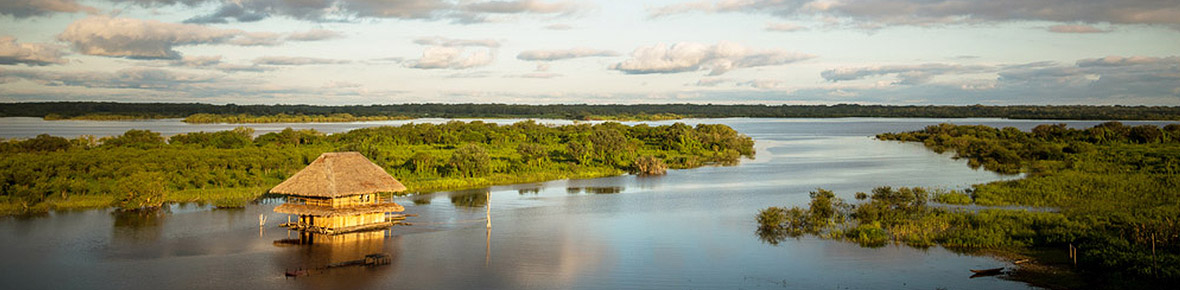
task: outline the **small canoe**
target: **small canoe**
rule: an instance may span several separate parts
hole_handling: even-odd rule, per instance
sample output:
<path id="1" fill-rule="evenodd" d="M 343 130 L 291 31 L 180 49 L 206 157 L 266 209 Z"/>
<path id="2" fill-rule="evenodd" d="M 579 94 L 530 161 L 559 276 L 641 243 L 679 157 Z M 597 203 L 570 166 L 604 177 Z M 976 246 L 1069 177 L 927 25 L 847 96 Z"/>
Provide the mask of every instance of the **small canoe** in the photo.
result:
<path id="1" fill-rule="evenodd" d="M 983 275 L 996 274 L 1001 274 L 1004 268 L 993 268 L 991 269 L 983 269 L 979 270 L 971 269 L 970 271 L 977 274 Z"/>

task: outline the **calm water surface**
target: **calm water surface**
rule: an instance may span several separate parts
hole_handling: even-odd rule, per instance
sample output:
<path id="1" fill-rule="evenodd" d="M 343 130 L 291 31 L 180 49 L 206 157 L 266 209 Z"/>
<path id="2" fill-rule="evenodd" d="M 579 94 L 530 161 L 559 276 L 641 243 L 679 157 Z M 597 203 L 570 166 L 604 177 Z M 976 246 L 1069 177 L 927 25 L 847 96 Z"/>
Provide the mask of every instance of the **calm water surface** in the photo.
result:
<path id="1" fill-rule="evenodd" d="M 1009 177 L 969 169 L 964 162 L 930 152 L 917 144 L 876 141 L 869 137 L 876 133 L 914 130 L 941 122 L 1030 128 L 1044 121 L 979 119 L 719 119 L 686 122 L 726 123 L 756 139 L 758 156 L 737 166 L 674 170 L 660 177 L 623 176 L 583 180 L 567 180 L 397 198 L 414 215 L 411 226 L 397 226 L 386 232 L 299 244 L 299 235 L 277 227 L 287 216 L 271 212 L 280 201 L 269 200 L 241 209 L 214 209 L 198 205 L 176 205 L 163 214 L 117 214 L 108 210 L 49 213 L 41 216 L 0 219 L 0 289 L 108 289 L 211 288 L 268 289 L 316 288 L 501 289 L 759 289 L 1023 289 L 1029 286 L 992 277 L 969 279 L 968 269 L 1002 267 L 1005 263 L 990 258 L 956 254 L 941 248 L 917 249 L 900 246 L 866 249 L 850 243 L 803 238 L 772 246 L 755 237 L 755 211 L 773 205 L 807 205 L 807 192 L 822 186 L 851 201 L 852 193 L 882 185 L 956 188 Z M 190 125 L 174 120 L 121 122 L 45 121 L 29 118 L 0 118 L 0 133 L 9 138 L 48 133 L 61 136 L 115 135 L 133 127 L 167 133 L 226 130 L 234 125 Z M 313 268 L 373 253 L 390 253 L 391 265 L 329 269 L 288 281 L 282 274 L 285 270 L 302 267 Z M 405 121 L 332 124 L 252 124 L 260 133 L 293 127 L 335 132 Z M 487 230 L 484 218 L 489 193 L 493 228 Z M 1068 122 L 1073 127 L 1087 127 L 1097 122 Z M 268 224 L 260 229 L 258 215 L 268 216 Z M 502 124 L 517 120 L 488 120 Z"/>

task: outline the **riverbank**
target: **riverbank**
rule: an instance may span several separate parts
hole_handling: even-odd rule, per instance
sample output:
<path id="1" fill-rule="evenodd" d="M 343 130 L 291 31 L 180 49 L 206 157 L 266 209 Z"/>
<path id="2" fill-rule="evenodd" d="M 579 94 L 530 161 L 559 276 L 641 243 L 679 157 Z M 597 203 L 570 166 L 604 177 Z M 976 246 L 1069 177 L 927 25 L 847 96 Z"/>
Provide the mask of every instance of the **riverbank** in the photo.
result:
<path id="1" fill-rule="evenodd" d="M 1180 225 L 1176 219 L 1180 212 L 1180 125 L 1173 124 L 1160 128 L 1152 125 L 1130 126 L 1109 122 L 1084 130 L 1071 129 L 1061 125 L 1041 125 L 1026 133 L 1012 128 L 999 129 L 983 126 L 960 126 L 944 124 L 913 132 L 877 135 L 878 139 L 918 142 L 937 152 L 952 151 L 959 158 L 966 158 L 970 167 L 1005 173 L 1026 173 L 1026 178 L 974 185 L 964 201 L 963 193 L 939 193 L 920 188 L 901 188 L 879 187 L 870 194 L 857 193 L 858 203 L 846 203 L 830 191 L 816 190 L 808 208 L 766 208 L 759 213 L 759 234 L 769 241 L 806 234 L 850 241 L 870 246 L 898 243 L 918 247 L 937 245 L 953 248 L 992 250 L 1002 254 L 1023 253 L 1051 262 L 1049 267 L 1017 271 L 1013 279 L 1045 280 L 1045 284 L 1061 284 L 1075 277 L 1085 277 L 1085 287 L 1137 288 L 1166 285 L 1180 279 Z M 1005 209 L 985 209 L 970 211 L 928 205 L 931 196 L 935 199 L 980 206 L 1020 206 L 1057 208 L 1051 212 Z M 1051 265 L 1060 265 L 1063 248 L 1075 249 L 1067 255 L 1078 276 Z"/>
<path id="2" fill-rule="evenodd" d="M 42 212 L 51 210 L 115 206 L 133 208 L 173 202 L 198 202 L 224 206 L 239 206 L 257 198 L 324 152 L 353 151 L 361 153 L 407 185 L 409 193 L 484 187 L 495 185 L 620 175 L 634 170 L 632 163 L 642 157 L 656 158 L 669 168 L 684 169 L 713 164 L 735 164 L 743 157 L 753 157 L 753 140 L 724 125 L 703 125 L 630 126 L 614 123 L 549 126 L 528 121 L 507 125 L 456 121 L 443 124 L 413 124 L 359 129 L 327 136 L 313 130 L 287 130 L 255 136 L 250 128 L 238 128 L 230 131 L 185 133 L 171 136 L 166 143 L 160 134 L 143 130 L 130 130 L 120 136 L 98 139 L 82 137 L 70 139 L 45 135 L 30 139 L 0 142 L 0 152 L 7 157 L 0 161 L 0 214 L 7 215 Z"/>

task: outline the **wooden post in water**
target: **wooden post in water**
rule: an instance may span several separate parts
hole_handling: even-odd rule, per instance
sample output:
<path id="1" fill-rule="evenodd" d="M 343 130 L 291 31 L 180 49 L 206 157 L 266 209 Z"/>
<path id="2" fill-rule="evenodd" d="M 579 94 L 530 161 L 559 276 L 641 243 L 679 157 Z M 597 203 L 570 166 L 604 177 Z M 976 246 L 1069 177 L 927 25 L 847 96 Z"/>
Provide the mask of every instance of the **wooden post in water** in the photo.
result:
<path id="1" fill-rule="evenodd" d="M 486 195 L 485 208 L 486 206 L 486 216 L 487 222 L 486 226 L 489 230 L 492 226 L 491 222 L 490 215 L 490 190 L 489 190 Z"/>

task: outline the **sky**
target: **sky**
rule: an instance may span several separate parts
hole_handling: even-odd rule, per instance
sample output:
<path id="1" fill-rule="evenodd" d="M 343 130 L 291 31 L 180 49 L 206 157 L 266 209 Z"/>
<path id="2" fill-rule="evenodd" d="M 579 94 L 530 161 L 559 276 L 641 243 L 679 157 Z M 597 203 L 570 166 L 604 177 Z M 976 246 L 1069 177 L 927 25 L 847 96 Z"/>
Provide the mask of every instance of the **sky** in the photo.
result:
<path id="1" fill-rule="evenodd" d="M 408 0 L 4 0 L 0 2 L 0 102 L 69 101 L 170 102 L 333 105 L 417 103 L 618 104 L 649 103 L 971 105 L 1180 105 L 1180 0 L 726 0 L 716 1 Z"/>

